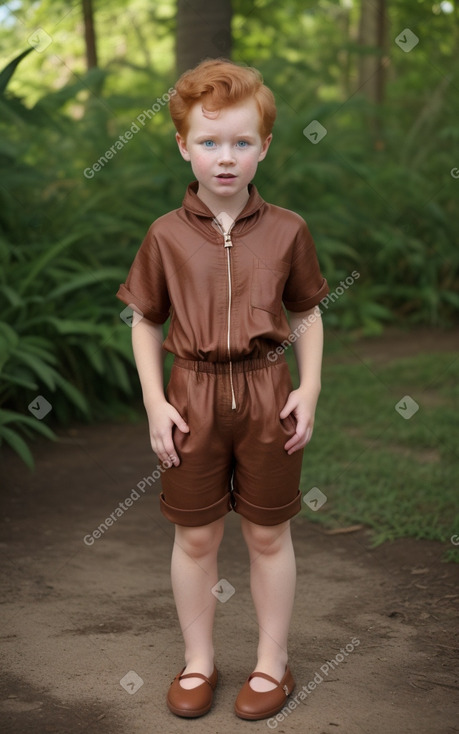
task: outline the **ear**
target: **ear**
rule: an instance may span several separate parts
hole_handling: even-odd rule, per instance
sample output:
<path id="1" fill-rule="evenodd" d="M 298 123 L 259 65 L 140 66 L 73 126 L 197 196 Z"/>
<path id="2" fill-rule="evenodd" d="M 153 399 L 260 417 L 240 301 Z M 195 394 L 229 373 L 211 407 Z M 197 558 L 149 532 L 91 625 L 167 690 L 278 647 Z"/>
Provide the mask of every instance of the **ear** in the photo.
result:
<path id="1" fill-rule="evenodd" d="M 178 147 L 180 152 L 185 161 L 190 161 L 190 155 L 187 149 L 186 144 L 186 139 L 179 135 L 177 132 L 175 137 L 178 145 Z"/>
<path id="2" fill-rule="evenodd" d="M 259 162 L 263 160 L 265 158 L 272 140 L 272 134 L 270 134 L 265 140 L 262 146 L 262 147 L 258 160 Z"/>

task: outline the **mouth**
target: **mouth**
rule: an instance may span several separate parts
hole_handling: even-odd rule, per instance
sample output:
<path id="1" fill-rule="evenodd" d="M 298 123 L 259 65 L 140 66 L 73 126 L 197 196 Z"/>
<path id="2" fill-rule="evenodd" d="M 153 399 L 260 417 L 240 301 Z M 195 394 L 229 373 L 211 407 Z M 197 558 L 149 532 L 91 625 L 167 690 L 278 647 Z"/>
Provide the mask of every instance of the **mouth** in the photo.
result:
<path id="1" fill-rule="evenodd" d="M 236 178 L 236 176 L 230 173 L 224 173 L 217 175 L 217 178 L 224 179 L 231 179 Z"/>

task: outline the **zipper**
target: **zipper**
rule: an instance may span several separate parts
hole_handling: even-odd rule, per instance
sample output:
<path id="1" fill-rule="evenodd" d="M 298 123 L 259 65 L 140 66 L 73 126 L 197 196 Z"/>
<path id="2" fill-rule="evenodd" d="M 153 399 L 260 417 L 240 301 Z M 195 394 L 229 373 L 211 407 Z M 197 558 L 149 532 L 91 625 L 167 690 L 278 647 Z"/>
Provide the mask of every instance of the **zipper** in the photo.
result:
<path id="1" fill-rule="evenodd" d="M 227 330 L 227 346 L 229 361 L 229 371 L 232 399 L 232 409 L 236 409 L 236 403 L 233 382 L 230 343 L 231 306 L 232 298 L 231 270 L 230 255 L 230 249 L 232 245 L 230 230 L 226 233 L 224 233 L 224 245 L 226 249 L 227 257 L 228 281 L 228 307 Z"/>
<path id="2" fill-rule="evenodd" d="M 223 235 L 224 241 L 224 245 L 227 255 L 228 294 L 227 328 L 227 350 L 229 362 L 229 373 L 231 389 L 232 403 L 232 409 L 236 409 L 236 404 L 233 380 L 231 355 L 230 340 L 231 315 L 232 293 L 231 270 L 230 247 L 232 247 L 231 232 L 234 222 L 233 223 L 227 232 L 224 232 L 218 220 L 214 219 Z"/>

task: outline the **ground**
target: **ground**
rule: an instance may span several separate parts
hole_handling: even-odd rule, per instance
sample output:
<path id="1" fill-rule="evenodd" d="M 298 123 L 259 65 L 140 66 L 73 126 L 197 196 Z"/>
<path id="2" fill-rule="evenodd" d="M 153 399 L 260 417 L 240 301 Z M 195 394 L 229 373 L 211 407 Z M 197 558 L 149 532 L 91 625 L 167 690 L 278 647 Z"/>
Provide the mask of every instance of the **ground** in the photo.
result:
<path id="1" fill-rule="evenodd" d="M 131 734 L 197 732 L 293 732 L 313 734 L 449 734 L 459 731 L 457 701 L 457 611 L 459 566 L 442 561 L 444 548 L 438 543 L 405 539 L 373 549 L 367 529 L 334 535 L 298 515 L 291 523 L 297 559 L 298 585 L 290 638 L 290 663 L 297 687 L 282 718 L 248 723 L 235 717 L 232 703 L 255 662 L 257 625 L 250 597 L 248 553 L 241 539 L 238 516 L 233 512 L 226 517 L 226 530 L 220 553 L 220 577 L 233 585 L 235 594 L 217 605 L 215 643 L 220 679 L 211 713 L 195 721 L 174 717 L 165 706 L 166 688 L 184 663 L 181 637 L 171 592 L 169 566 L 174 529 L 160 514 L 158 502 L 159 481 L 138 497 L 97 540 L 91 533 L 130 495 L 138 482 L 153 472 L 157 464 L 148 444 L 146 424 L 77 426 L 60 431 L 60 443 L 39 442 L 35 447 L 36 469 L 32 474 L 8 451 L 2 459 L 2 544 L 3 558 L 1 626 L 3 668 L 0 702 L 0 731 L 17 734 L 66 733 Z M 430 337 L 390 337 L 390 347 L 398 357 L 416 353 L 416 349 L 440 348 L 441 336 Z M 366 354 L 387 359 L 388 337 L 366 343 Z M 294 696 L 303 689 L 306 693 L 304 700 Z"/>

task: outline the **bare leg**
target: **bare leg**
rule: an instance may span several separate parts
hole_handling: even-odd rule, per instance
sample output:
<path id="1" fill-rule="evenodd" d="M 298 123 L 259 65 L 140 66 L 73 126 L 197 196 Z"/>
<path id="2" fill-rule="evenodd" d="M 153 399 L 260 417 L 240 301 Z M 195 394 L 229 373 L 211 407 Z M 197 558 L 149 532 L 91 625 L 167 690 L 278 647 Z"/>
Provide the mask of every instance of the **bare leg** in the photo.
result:
<path id="1" fill-rule="evenodd" d="M 251 592 L 257 615 L 259 630 L 258 659 L 254 670 L 267 673 L 279 681 L 283 676 L 288 658 L 287 647 L 288 635 L 294 599 L 296 582 L 296 565 L 290 530 L 290 521 L 274 526 L 266 526 L 256 525 L 241 516 L 241 528 L 249 551 L 251 566 Z M 256 676 L 249 684 L 255 691 L 266 691 L 274 688 L 274 684 Z"/>
<path id="2" fill-rule="evenodd" d="M 223 536 L 224 524 L 224 516 L 218 520 L 207 525 L 196 527 L 187 527 L 176 525 L 171 564 L 171 576 L 173 592 L 185 645 L 185 656 L 186 668 L 184 673 L 199 672 L 207 676 L 211 675 L 214 665 L 213 626 L 216 604 L 216 599 L 211 590 L 218 580 L 217 565 L 217 555 L 219 546 Z M 202 679 L 190 678 L 180 682 L 181 687 L 189 689 L 203 683 Z"/>

